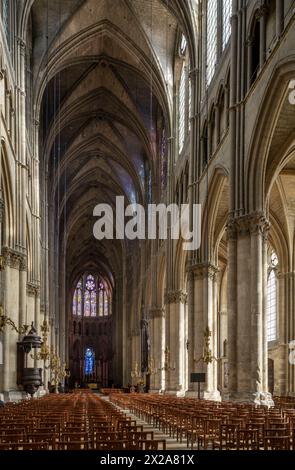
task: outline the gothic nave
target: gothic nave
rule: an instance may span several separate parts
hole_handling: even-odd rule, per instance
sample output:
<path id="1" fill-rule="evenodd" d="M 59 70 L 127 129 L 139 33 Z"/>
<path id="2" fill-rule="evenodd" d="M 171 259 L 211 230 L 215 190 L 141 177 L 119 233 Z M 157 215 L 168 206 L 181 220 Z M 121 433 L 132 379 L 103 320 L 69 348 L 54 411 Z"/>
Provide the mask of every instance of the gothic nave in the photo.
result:
<path id="1" fill-rule="evenodd" d="M 213 449 L 217 440 L 207 441 L 182 423 L 174 426 L 158 414 L 161 406 L 181 411 L 220 410 L 237 415 L 244 410 L 288 410 L 280 415 L 289 425 L 285 450 L 293 445 L 294 417 L 290 410 L 295 408 L 295 6 L 294 0 L 2 0 L 0 14 L 0 121 L 1 152 L 0 169 L 0 401 L 6 414 L 14 405 L 26 415 L 56 406 L 66 417 L 71 405 L 78 411 L 119 420 L 119 410 L 131 419 L 159 426 L 163 435 Z M 185 231 L 174 237 L 174 229 L 186 214 Z M 188 243 L 187 231 L 200 235 L 198 245 Z M 174 220 L 171 207 L 180 208 Z M 258 448 L 264 445 L 259 437 Z"/>

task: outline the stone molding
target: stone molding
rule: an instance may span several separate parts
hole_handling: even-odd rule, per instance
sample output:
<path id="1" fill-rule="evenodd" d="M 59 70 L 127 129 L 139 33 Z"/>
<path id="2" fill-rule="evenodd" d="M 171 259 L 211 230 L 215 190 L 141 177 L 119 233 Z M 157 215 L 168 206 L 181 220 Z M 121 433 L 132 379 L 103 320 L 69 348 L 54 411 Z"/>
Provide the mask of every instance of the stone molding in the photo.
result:
<path id="1" fill-rule="evenodd" d="M 277 274 L 277 278 L 280 279 L 289 278 L 293 278 L 295 275 L 295 271 L 290 271 L 292 272 L 278 272 Z"/>
<path id="2" fill-rule="evenodd" d="M 270 223 L 266 216 L 264 212 L 255 212 L 253 213 L 242 216 L 229 218 L 226 228 L 227 232 L 227 236 L 228 240 L 235 240 L 239 237 L 246 236 L 253 234 L 261 234 L 265 242 L 267 239 L 270 227 Z"/>
<path id="3" fill-rule="evenodd" d="M 207 263 L 193 262 L 188 269 L 190 274 L 191 272 L 194 277 L 194 279 L 204 279 L 208 278 L 214 280 L 215 280 L 216 274 L 219 272 L 219 268 L 211 263 Z"/>
<path id="4" fill-rule="evenodd" d="M 165 311 L 164 307 L 154 307 L 149 310 L 149 314 L 151 318 L 164 318 L 165 316 Z"/>
<path id="5" fill-rule="evenodd" d="M 0 199 L 0 224 L 2 221 L 3 216 L 5 205 L 5 204 L 3 199 Z"/>
<path id="6" fill-rule="evenodd" d="M 187 292 L 186 292 L 182 290 L 177 290 L 173 291 L 169 291 L 165 293 L 165 304 L 180 303 L 186 303 L 187 301 Z"/>
<path id="7" fill-rule="evenodd" d="M 140 328 L 136 327 L 134 328 L 132 328 L 131 333 L 132 336 L 139 336 L 140 334 Z"/>
<path id="8" fill-rule="evenodd" d="M 4 261 L 4 266 L 8 266 L 14 269 L 17 269 L 21 271 L 26 271 L 27 269 L 27 256 L 22 253 L 19 252 L 8 247 L 3 247 L 2 252 L 3 257 Z"/>
<path id="9" fill-rule="evenodd" d="M 255 19 L 258 20 L 263 17 L 268 13 L 269 9 L 267 5 L 265 4 L 263 4 L 256 10 L 255 15 Z"/>
<path id="10" fill-rule="evenodd" d="M 29 282 L 27 282 L 27 295 L 33 297 L 39 297 L 40 293 L 40 286 L 36 284 Z"/>

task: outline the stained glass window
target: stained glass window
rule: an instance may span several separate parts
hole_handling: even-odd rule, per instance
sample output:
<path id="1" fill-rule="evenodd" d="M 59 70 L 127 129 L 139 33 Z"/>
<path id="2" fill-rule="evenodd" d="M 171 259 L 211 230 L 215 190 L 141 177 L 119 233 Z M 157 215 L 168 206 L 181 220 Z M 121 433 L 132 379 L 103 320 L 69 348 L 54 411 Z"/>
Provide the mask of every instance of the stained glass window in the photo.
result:
<path id="1" fill-rule="evenodd" d="M 186 107 L 185 103 L 186 79 L 186 69 L 185 65 L 183 65 L 181 73 L 180 81 L 179 86 L 179 107 L 178 111 L 179 115 L 178 117 L 179 123 L 178 121 L 179 135 L 179 152 L 180 154 L 183 148 L 185 137 L 185 127 Z"/>
<path id="2" fill-rule="evenodd" d="M 100 285 L 99 294 L 99 315 L 100 317 L 103 316 L 104 308 L 104 299 L 103 301 L 104 294 L 103 287 L 104 286 Z"/>
<path id="3" fill-rule="evenodd" d="M 96 298 L 96 291 L 94 291 L 96 290 L 92 291 L 90 295 L 91 299 L 90 298 L 91 306 L 91 316 L 96 316 L 97 311 L 96 304 L 97 299 Z"/>
<path id="4" fill-rule="evenodd" d="M 81 316 L 82 314 L 82 282 L 80 279 L 77 284 L 76 288 L 73 295 L 72 308 L 72 314 L 75 316 Z"/>
<path id="5" fill-rule="evenodd" d="M 89 375 L 93 374 L 94 370 L 94 353 L 92 349 L 91 348 L 87 348 L 85 352 L 85 356 L 84 371 L 85 375 Z"/>
<path id="6" fill-rule="evenodd" d="M 72 305 L 72 315 L 75 316 L 96 317 L 97 314 L 101 317 L 109 315 L 110 292 L 106 293 L 106 288 L 104 282 L 100 281 L 97 289 L 97 277 L 92 275 L 88 275 L 80 279 L 73 294 Z"/>
<path id="7" fill-rule="evenodd" d="M 167 141 L 166 137 L 165 128 L 163 128 L 161 142 L 161 180 L 162 190 L 166 189 L 167 185 Z"/>
<path id="8" fill-rule="evenodd" d="M 73 296 L 73 300 L 72 311 L 73 315 L 76 315 L 77 313 L 77 290 L 76 288 Z"/>
<path id="9" fill-rule="evenodd" d="M 89 315 L 90 317 L 90 293 L 87 289 L 84 294 L 84 316 L 88 317 Z"/>
<path id="10" fill-rule="evenodd" d="M 78 288 L 77 291 L 77 315 L 80 316 L 82 315 L 82 292 L 81 288 Z"/>
<path id="11" fill-rule="evenodd" d="M 104 294 L 104 316 L 108 316 L 108 304 L 109 304 L 108 300 L 108 296 L 106 292 Z"/>
<path id="12" fill-rule="evenodd" d="M 267 289 L 267 337 L 268 341 L 273 341 L 277 339 L 277 283 L 276 268 L 278 264 L 278 259 L 276 253 L 272 252 L 271 256 L 270 265 L 270 270 L 268 278 Z"/>
<path id="13" fill-rule="evenodd" d="M 181 55 L 185 55 L 186 51 L 187 43 L 187 41 L 184 35 L 182 35 L 180 43 L 180 49 L 179 51 Z"/>
<path id="14" fill-rule="evenodd" d="M 206 40 L 207 46 L 207 85 L 209 85 L 214 75 L 217 57 L 217 0 L 207 0 L 207 42 Z"/>
<path id="15" fill-rule="evenodd" d="M 7 40 L 8 47 L 10 48 L 10 1 L 12 0 L 2 0 L 2 21 L 6 38 Z"/>
<path id="16" fill-rule="evenodd" d="M 86 289 L 90 291 L 93 291 L 95 288 L 95 284 L 94 277 L 91 275 L 90 274 L 87 278 L 86 283 Z"/>
<path id="17" fill-rule="evenodd" d="M 230 21 L 232 10 L 232 0 L 223 0 L 223 8 L 222 19 L 223 23 L 222 38 L 222 51 L 225 48 L 229 40 L 231 33 L 231 25 Z"/>

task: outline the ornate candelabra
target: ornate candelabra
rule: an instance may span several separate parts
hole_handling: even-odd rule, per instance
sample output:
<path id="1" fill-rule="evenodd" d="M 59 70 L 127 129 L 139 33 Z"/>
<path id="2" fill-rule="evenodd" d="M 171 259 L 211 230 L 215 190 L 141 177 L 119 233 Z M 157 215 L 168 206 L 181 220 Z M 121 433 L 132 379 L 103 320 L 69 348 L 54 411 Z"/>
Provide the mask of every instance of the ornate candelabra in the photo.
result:
<path id="1" fill-rule="evenodd" d="M 212 351 L 210 345 L 210 339 L 212 335 L 212 334 L 208 326 L 207 326 L 204 332 L 203 340 L 204 342 L 203 347 L 203 351 L 202 356 L 197 359 L 194 358 L 194 362 L 197 363 L 201 361 L 208 365 L 209 363 L 210 365 L 213 361 L 217 361 L 221 360 L 217 358 L 212 354 Z"/>
<path id="2" fill-rule="evenodd" d="M 47 342 L 48 341 L 48 337 L 49 331 L 50 331 L 49 326 L 46 320 L 44 320 L 42 326 L 41 325 L 42 338 L 42 342 L 40 350 L 38 353 L 36 351 L 34 355 L 31 355 L 32 358 L 38 360 L 42 360 L 45 362 L 44 363 L 50 359 L 52 355 L 52 350 L 51 352 Z M 45 368 L 45 363 L 44 366 Z"/>
<path id="3" fill-rule="evenodd" d="M 175 362 L 172 366 L 170 363 L 170 352 L 168 347 L 167 345 L 164 351 L 164 366 L 158 370 L 162 370 L 168 372 L 177 370 L 176 369 L 176 367 Z"/>
<path id="4" fill-rule="evenodd" d="M 8 326 L 9 326 L 15 331 L 19 334 L 22 335 L 26 334 L 29 328 L 29 325 L 22 325 L 18 328 L 15 323 L 11 318 L 4 314 L 4 310 L 2 305 L 0 305 L 0 332 L 3 332 L 5 327 Z"/>
<path id="5" fill-rule="evenodd" d="M 155 366 L 155 361 L 153 357 L 151 357 L 150 359 L 149 357 L 148 364 L 147 374 L 148 374 L 152 376 L 152 375 L 156 375 L 158 372 L 157 368 Z"/>
<path id="6" fill-rule="evenodd" d="M 131 374 L 130 374 L 132 379 L 136 379 L 141 378 L 141 374 L 139 370 L 138 363 L 139 362 L 135 362 L 134 367 L 131 372 Z"/>
<path id="7" fill-rule="evenodd" d="M 53 379 L 52 377 L 51 382 L 55 387 L 55 391 L 57 394 L 58 390 L 58 385 L 66 378 L 70 377 L 70 372 L 65 361 L 62 364 L 60 357 L 56 355 L 58 354 L 52 353 L 51 354 L 51 355 L 49 367 L 50 368 L 53 375 Z"/>

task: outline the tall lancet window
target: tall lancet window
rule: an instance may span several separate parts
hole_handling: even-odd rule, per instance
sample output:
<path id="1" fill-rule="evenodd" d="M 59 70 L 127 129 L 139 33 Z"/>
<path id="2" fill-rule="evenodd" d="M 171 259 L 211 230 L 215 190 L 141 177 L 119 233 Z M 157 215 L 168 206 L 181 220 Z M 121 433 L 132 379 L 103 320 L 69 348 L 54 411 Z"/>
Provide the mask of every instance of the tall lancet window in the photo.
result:
<path id="1" fill-rule="evenodd" d="M 190 130 L 189 123 L 190 106 L 189 103 L 190 98 L 189 83 L 189 75 L 190 63 L 186 37 L 182 34 L 180 39 L 178 51 L 178 56 L 177 61 L 179 64 L 178 91 L 178 145 L 179 155 L 182 152 L 186 138 Z"/>
<path id="2" fill-rule="evenodd" d="M 84 302 L 84 316 L 96 316 L 96 291 L 95 280 L 93 276 L 88 274 L 85 285 Z"/>
<path id="3" fill-rule="evenodd" d="M 181 153 L 182 150 L 184 145 L 185 135 L 185 120 L 186 114 L 185 116 L 186 110 L 185 102 L 186 96 L 186 69 L 185 64 L 183 64 L 181 74 L 179 86 L 179 152 Z"/>
<path id="4" fill-rule="evenodd" d="M 91 349 L 93 348 L 87 348 L 85 352 L 84 369 L 85 376 L 93 374 L 94 370 L 95 358 L 94 351 Z"/>
<path id="5" fill-rule="evenodd" d="M 2 22 L 8 46 L 10 49 L 11 44 L 10 43 L 10 16 L 11 4 L 11 0 L 2 0 Z"/>
<path id="6" fill-rule="evenodd" d="M 72 310 L 72 314 L 75 316 L 81 316 L 82 314 L 82 280 L 80 279 L 77 284 L 73 295 Z"/>
<path id="7" fill-rule="evenodd" d="M 223 22 L 222 37 L 222 50 L 224 50 L 229 40 L 231 33 L 231 22 L 230 22 L 232 11 L 232 0 L 223 0 L 222 18 Z"/>
<path id="8" fill-rule="evenodd" d="M 206 37 L 207 51 L 207 85 L 209 85 L 213 77 L 217 60 L 217 10 L 218 4 L 217 0 L 207 0 L 207 33 Z"/>
<path id="9" fill-rule="evenodd" d="M 278 288 L 277 283 L 277 276 L 278 258 L 274 250 L 271 255 L 268 275 L 267 292 L 267 337 L 268 341 L 273 341 L 277 339 L 277 305 L 278 299 L 277 292 Z"/>

